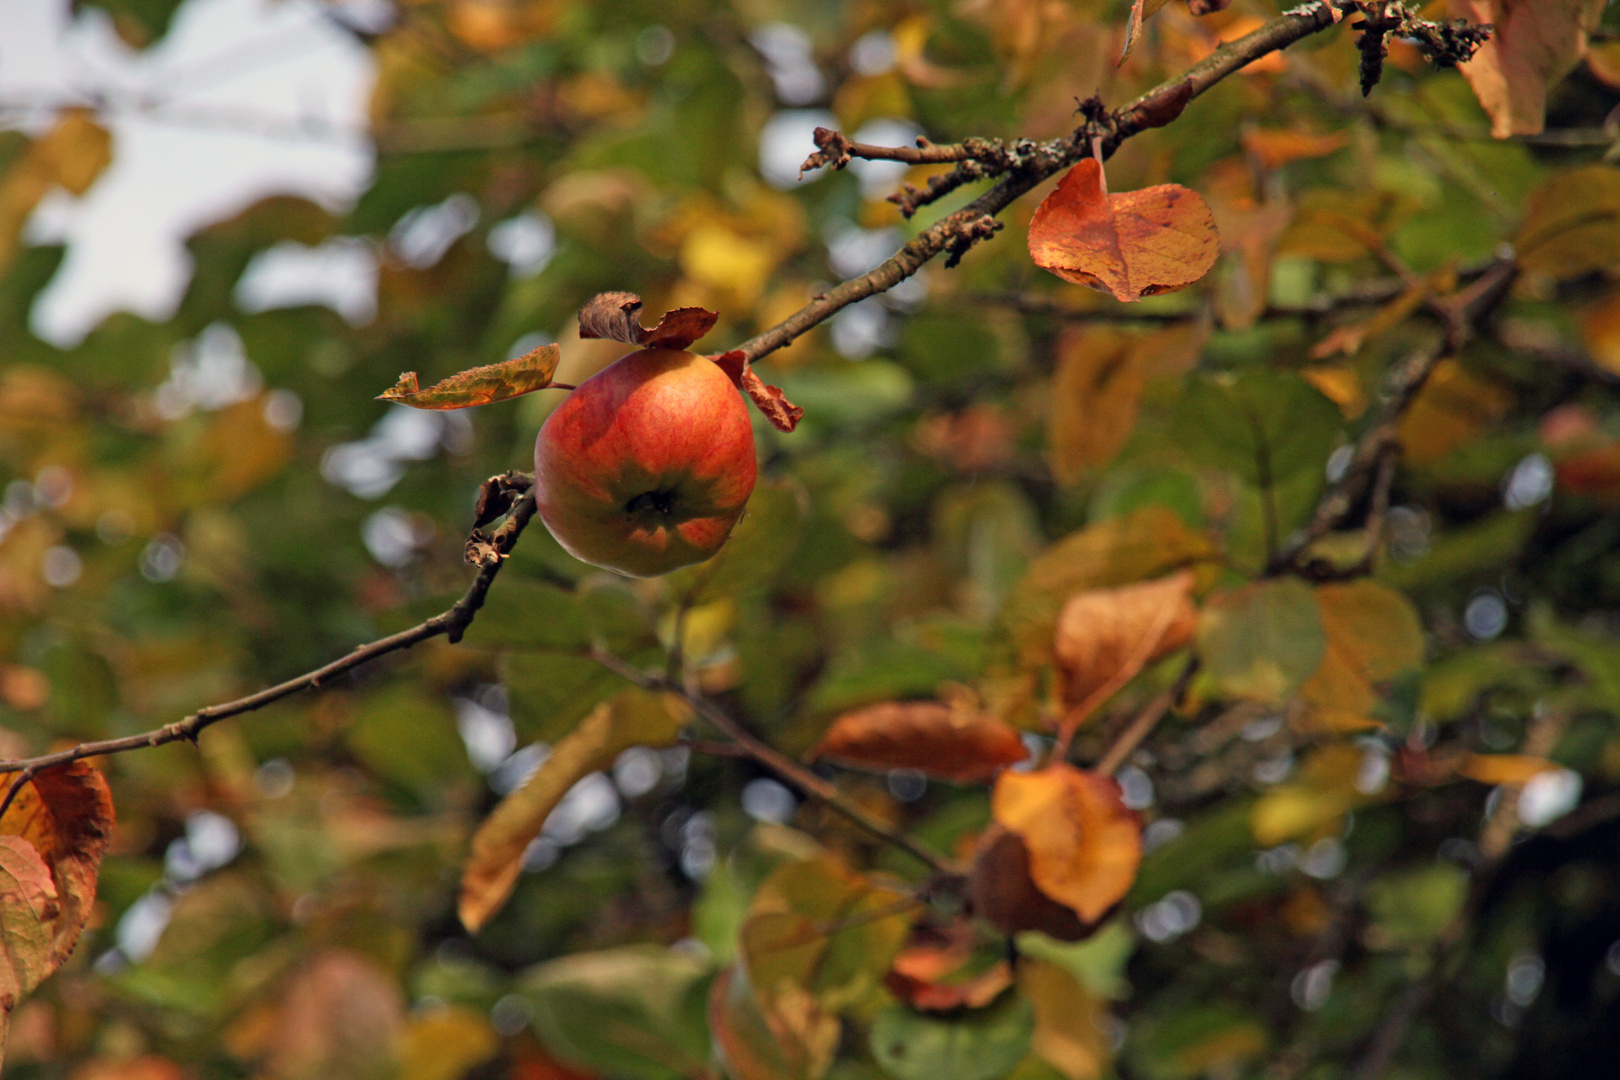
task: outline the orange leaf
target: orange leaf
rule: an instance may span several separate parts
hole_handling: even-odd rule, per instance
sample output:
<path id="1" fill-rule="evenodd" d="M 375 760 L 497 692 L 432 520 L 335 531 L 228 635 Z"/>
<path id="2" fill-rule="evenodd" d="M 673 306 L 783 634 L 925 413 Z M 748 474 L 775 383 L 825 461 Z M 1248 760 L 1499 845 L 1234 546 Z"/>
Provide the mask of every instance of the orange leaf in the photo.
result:
<path id="1" fill-rule="evenodd" d="M 477 406 L 510 399 L 550 386 L 560 358 L 559 345 L 551 344 L 539 347 L 520 357 L 500 363 L 473 368 L 454 375 L 424 390 L 420 388 L 416 372 L 403 373 L 395 387 L 377 396 L 379 400 L 398 402 L 418 409 L 451 410 Z"/>
<path id="2" fill-rule="evenodd" d="M 1095 158 L 1084 159 L 1069 171 L 1033 214 L 1027 245 L 1035 263 L 1065 279 L 1107 292 L 1123 303 L 1182 288 L 1202 278 L 1212 267 L 1219 253 L 1219 238 L 1209 207 L 1196 192 L 1175 184 L 1160 185 L 1131 192 L 1108 194 L 1101 165 Z"/>
<path id="3" fill-rule="evenodd" d="M 1468 754 L 1458 768 L 1459 774 L 1484 784 L 1495 785 L 1522 785 L 1542 772 L 1559 768 L 1555 763 L 1541 757 L 1518 754 Z"/>
<path id="4" fill-rule="evenodd" d="M 896 965 L 885 977 L 885 984 L 896 997 L 918 1010 L 945 1012 L 966 1008 L 979 1008 L 989 1004 L 1013 983 L 1012 967 L 1005 961 L 1001 961 L 975 976 L 960 982 L 933 982 L 910 975 L 902 970 L 898 959 Z"/>
<path id="5" fill-rule="evenodd" d="M 933 777 L 965 783 L 987 780 L 1004 767 L 1023 761 L 1028 752 L 1017 731 L 1005 723 L 977 711 L 955 710 L 936 702 L 883 702 L 839 715 L 811 756 L 875 770 L 906 768 L 919 770 Z"/>
<path id="6" fill-rule="evenodd" d="M 732 350 L 712 358 L 742 391 L 749 395 L 765 417 L 777 428 L 786 432 L 792 432 L 803 415 L 804 410 L 788 401 L 778 387 L 767 385 L 753 371 L 744 353 L 739 350 Z"/>
<path id="7" fill-rule="evenodd" d="M 1083 921 L 1096 922 L 1123 898 L 1133 884 L 1141 858 L 1141 837 L 1138 817 L 1123 805 L 1118 785 L 1110 778 L 1060 763 L 1031 773 L 1002 773 L 991 796 L 993 820 L 1021 837 L 1028 849 L 1031 878 L 1041 892 L 1072 909 Z"/>
<path id="8" fill-rule="evenodd" d="M 1266 170 L 1274 170 L 1295 161 L 1328 156 L 1347 145 L 1350 137 L 1347 132 L 1320 134 L 1297 130 L 1275 129 L 1254 129 L 1243 133 L 1241 141 L 1245 150 Z"/>
<path id="9" fill-rule="evenodd" d="M 606 338 L 648 348 L 685 349 L 708 332 L 719 318 L 717 313 L 694 307 L 682 308 L 665 313 L 655 327 L 648 329 L 639 324 L 639 316 L 643 303 L 636 294 L 625 292 L 608 292 L 593 297 L 579 312 L 580 337 L 584 339 Z"/>
<path id="10" fill-rule="evenodd" d="M 61 965 L 71 953 L 94 907 L 99 863 L 112 835 L 114 815 L 110 794 L 102 774 L 87 762 L 80 761 L 42 772 L 24 784 L 0 821 L 0 1048 L 5 1018 L 18 1001 Z"/>
<path id="11" fill-rule="evenodd" d="M 974 958 L 977 935 L 971 921 L 960 917 L 943 928 L 923 924 L 913 929 L 911 943 L 895 957 L 885 977 L 885 984 L 896 997 L 918 1010 L 945 1012 L 988 1005 L 1013 983 L 1013 973 L 1007 961 L 1001 960 L 982 970 L 974 971 L 969 964 Z"/>
<path id="12" fill-rule="evenodd" d="M 1587 53 L 1588 32 L 1596 27 L 1607 0 L 1450 0 L 1451 12 L 1479 24 L 1491 24 L 1494 29 L 1491 37 L 1460 69 L 1492 122 L 1492 133 L 1496 138 L 1539 134 L 1544 128 L 1547 90 L 1571 71 Z"/>
<path id="13" fill-rule="evenodd" d="M 1060 669 L 1064 702 L 1076 707 L 1065 721 L 1065 727 L 1077 726 L 1094 708 L 1148 664 L 1188 643 L 1196 632 L 1198 617 L 1190 598 L 1194 575 L 1186 569 L 1158 580 L 1119 587 L 1084 591 L 1070 598 L 1059 615 L 1054 636 L 1054 653 Z"/>

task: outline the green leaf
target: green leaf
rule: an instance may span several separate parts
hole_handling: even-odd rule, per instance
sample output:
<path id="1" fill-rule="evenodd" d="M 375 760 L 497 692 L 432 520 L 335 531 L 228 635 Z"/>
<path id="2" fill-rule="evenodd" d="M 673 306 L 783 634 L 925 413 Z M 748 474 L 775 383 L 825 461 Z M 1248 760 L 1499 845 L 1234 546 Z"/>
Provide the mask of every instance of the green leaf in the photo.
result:
<path id="1" fill-rule="evenodd" d="M 1381 878 L 1367 888 L 1367 904 L 1373 920 L 1367 942 L 1377 948 L 1392 949 L 1422 947 L 1436 939 L 1460 910 L 1468 894 L 1469 878 L 1465 869 L 1450 862 L 1438 862 L 1431 865 Z"/>
<path id="2" fill-rule="evenodd" d="M 429 800 L 447 793 L 457 785 L 475 779 L 449 705 L 442 694 L 431 693 L 420 686 L 404 683 L 367 697 L 344 733 L 345 744 L 367 768 L 388 781 L 394 782 Z"/>
<path id="3" fill-rule="evenodd" d="M 681 1080 L 708 1072 L 709 1046 L 705 1009 L 709 969 L 689 955 L 654 946 L 632 946 L 618 949 L 567 956 L 532 968 L 522 980 L 522 992 L 533 1008 L 533 1026 L 548 1050 L 574 1066 L 620 1080 Z"/>
<path id="4" fill-rule="evenodd" d="M 1315 672 L 1323 659 L 1326 641 L 1315 598 L 1309 586 L 1295 579 L 1260 581 L 1210 598 L 1202 610 L 1197 640 L 1205 672 L 1221 693 L 1276 704 L 1284 702 Z"/>
<path id="5" fill-rule="evenodd" d="M 505 656 L 499 666 L 502 681 L 509 693 L 511 715 L 521 739 L 554 742 L 567 734 L 599 703 L 626 686 L 625 681 L 589 657 L 584 655 L 516 652 Z"/>
<path id="6" fill-rule="evenodd" d="M 1034 1028 L 1034 1014 L 1028 1002 L 1016 994 L 1006 994 L 993 1005 L 948 1017 L 922 1014 L 902 1006 L 893 1006 L 876 1015 L 871 1026 L 870 1045 L 879 1065 L 898 1080 L 994 1080 L 1013 1070 L 1028 1052 Z"/>
<path id="7" fill-rule="evenodd" d="M 1256 486 L 1269 486 L 1307 469 L 1321 469 L 1341 433 L 1342 419 L 1337 406 L 1296 375 L 1266 371 L 1191 379 L 1178 406 L 1174 435 L 1194 460 L 1234 472 Z"/>
<path id="8" fill-rule="evenodd" d="M 506 578 L 497 581 L 488 594 L 484 606 L 466 632 L 463 643 L 474 646 L 533 649 L 584 650 L 590 646 L 591 628 L 580 598 L 573 592 L 554 585 L 521 578 Z"/>

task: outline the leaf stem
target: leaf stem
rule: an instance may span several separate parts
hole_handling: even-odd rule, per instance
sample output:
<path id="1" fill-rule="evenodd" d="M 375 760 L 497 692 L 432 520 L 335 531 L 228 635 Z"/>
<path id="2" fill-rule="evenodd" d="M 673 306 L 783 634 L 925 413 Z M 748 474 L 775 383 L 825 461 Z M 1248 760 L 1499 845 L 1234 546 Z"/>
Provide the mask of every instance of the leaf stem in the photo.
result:
<path id="1" fill-rule="evenodd" d="M 1093 767 L 1093 771 L 1109 777 L 1123 765 L 1169 711 L 1185 694 L 1198 667 L 1196 656 L 1188 660 L 1172 686 L 1156 695 L 1119 734 Z"/>

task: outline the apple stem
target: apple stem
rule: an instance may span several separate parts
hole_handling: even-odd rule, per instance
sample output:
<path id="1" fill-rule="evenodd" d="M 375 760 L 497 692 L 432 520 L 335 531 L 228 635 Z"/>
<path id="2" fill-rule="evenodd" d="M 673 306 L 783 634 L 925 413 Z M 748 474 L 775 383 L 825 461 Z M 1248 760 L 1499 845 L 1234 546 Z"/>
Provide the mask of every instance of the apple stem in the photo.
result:
<path id="1" fill-rule="evenodd" d="M 569 390 L 570 391 L 577 389 L 577 386 L 573 384 L 553 383 L 548 384 L 545 388 Z"/>

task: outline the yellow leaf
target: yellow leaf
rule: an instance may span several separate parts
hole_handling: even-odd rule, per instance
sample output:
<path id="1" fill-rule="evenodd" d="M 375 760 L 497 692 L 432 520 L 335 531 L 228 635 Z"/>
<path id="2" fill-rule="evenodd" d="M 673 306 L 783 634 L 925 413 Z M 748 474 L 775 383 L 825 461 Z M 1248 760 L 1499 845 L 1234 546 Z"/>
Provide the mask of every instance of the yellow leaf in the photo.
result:
<path id="1" fill-rule="evenodd" d="M 560 358 L 560 348 L 555 343 L 541 346 L 515 359 L 462 371 L 425 389 L 420 389 L 416 372 L 404 372 L 395 386 L 379 395 L 377 399 L 395 402 L 426 410 L 450 410 L 482 405 L 514 398 L 550 386 Z"/>
<path id="2" fill-rule="evenodd" d="M 1030 1046 L 1034 1052 L 1070 1080 L 1094 1080 L 1106 1071 L 1110 1058 L 1104 1023 L 1107 1015 L 1107 1003 L 1093 995 L 1068 971 L 1057 963 L 1025 957 L 1018 964 L 1018 988 L 1033 1007 L 1036 1023 Z"/>
<path id="3" fill-rule="evenodd" d="M 1059 344 L 1057 368 L 1051 391 L 1049 421 L 1049 456 L 1053 473 L 1062 484 L 1080 479 L 1088 467 L 1106 464 L 1122 449 L 1134 428 L 1141 397 L 1148 377 L 1181 375 L 1196 362 L 1210 330 L 1206 324 L 1191 320 L 1147 335 L 1133 334 L 1112 327 L 1089 325 L 1082 329 L 1066 331 Z"/>
<path id="4" fill-rule="evenodd" d="M 767 243 L 744 236 L 717 222 L 708 222 L 693 229 L 687 236 L 680 250 L 679 260 L 682 271 L 698 281 L 726 293 L 737 306 L 752 308 L 777 263 L 777 255 Z"/>
<path id="5" fill-rule="evenodd" d="M 1105 464 L 1121 449 L 1134 426 L 1145 379 L 1136 361 L 1133 336 L 1116 327 L 1088 325 L 1066 331 L 1059 342 L 1057 366 L 1050 397 L 1049 452 L 1052 471 L 1060 483 L 1074 483 L 1089 466 Z"/>
<path id="6" fill-rule="evenodd" d="M 1522 269 L 1558 280 L 1570 280 L 1598 270 L 1611 270 L 1620 265 L 1620 168 L 1606 164 L 1594 164 L 1553 173 L 1530 197 L 1523 222 L 1513 242 Z"/>
<path id="7" fill-rule="evenodd" d="M 1270 847 L 1297 837 L 1323 834 L 1331 830 L 1346 812 L 1366 803 L 1370 798 L 1354 786 L 1362 764 L 1363 752 L 1351 744 L 1334 744 L 1322 748 L 1308 759 L 1297 779 L 1269 789 L 1256 801 L 1250 813 L 1250 828 L 1257 844 Z"/>
<path id="8" fill-rule="evenodd" d="M 500 1047 L 500 1039 L 486 1016 L 465 1007 L 453 1006 L 441 1011 L 429 1012 L 411 1021 L 401 1036 L 399 1080 L 459 1080 L 472 1068 L 490 1059 Z"/>
<path id="9" fill-rule="evenodd" d="M 1347 419 L 1356 419 L 1364 412 L 1368 401 L 1360 376 L 1355 367 L 1347 363 L 1311 367 L 1301 370 L 1300 376 L 1338 406 Z"/>
<path id="10" fill-rule="evenodd" d="M 1323 585 L 1315 593 L 1326 642 L 1321 666 L 1301 685 L 1300 696 L 1309 703 L 1318 720 L 1334 730 L 1350 730 L 1376 725 L 1370 714 L 1380 699 L 1373 685 L 1422 666 L 1426 644 L 1420 620 L 1410 601 L 1401 593 L 1368 579 L 1344 584 Z"/>
<path id="11" fill-rule="evenodd" d="M 1459 774 L 1484 784 L 1497 785 L 1522 785 L 1542 772 L 1559 768 L 1555 763 L 1541 757 L 1518 754 L 1468 754 L 1458 768 Z"/>
<path id="12" fill-rule="evenodd" d="M 95 121 L 93 111 L 80 107 L 70 107 L 62 111 L 54 128 L 34 142 L 0 180 L 0 273 L 4 273 L 14 256 L 22 227 L 41 198 L 53 187 L 62 187 L 75 196 L 84 195 L 111 160 L 111 136 Z"/>
<path id="13" fill-rule="evenodd" d="M 632 746 L 666 746 L 674 742 L 689 716 L 685 704 L 673 696 L 629 689 L 597 707 L 576 729 L 553 746 L 552 753 L 529 780 L 501 802 L 475 833 L 463 872 L 459 904 L 460 919 L 474 933 L 505 903 L 520 873 L 524 851 L 540 833 L 550 812 L 579 779 L 612 763 L 619 753 Z"/>
<path id="14" fill-rule="evenodd" d="M 1031 878 L 1042 893 L 1067 906 L 1087 922 L 1096 922 L 1122 899 L 1134 881 L 1141 858 L 1140 826 L 1135 814 L 1124 806 L 1114 780 L 1061 763 L 1027 773 L 1002 773 L 991 795 L 993 820 L 1020 836 L 1028 848 Z"/>
<path id="15" fill-rule="evenodd" d="M 1406 463 L 1416 466 L 1431 464 L 1462 444 L 1502 416 L 1513 402 L 1511 394 L 1499 385 L 1472 374 L 1454 360 L 1446 359 L 1438 364 L 1402 419 L 1398 431 Z"/>

